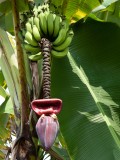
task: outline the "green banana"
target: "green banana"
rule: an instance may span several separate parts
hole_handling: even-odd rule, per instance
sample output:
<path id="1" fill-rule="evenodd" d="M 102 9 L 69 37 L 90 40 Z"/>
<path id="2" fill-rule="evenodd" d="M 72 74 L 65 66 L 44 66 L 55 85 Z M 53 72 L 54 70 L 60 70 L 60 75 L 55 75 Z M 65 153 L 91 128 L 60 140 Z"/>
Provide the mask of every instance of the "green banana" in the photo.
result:
<path id="1" fill-rule="evenodd" d="M 36 40 L 39 41 L 41 40 L 41 36 L 39 31 L 36 25 L 33 25 L 33 35 Z"/>
<path id="2" fill-rule="evenodd" d="M 42 38 L 43 34 L 40 27 L 40 22 L 38 17 L 34 17 L 34 23 L 37 27 Z"/>
<path id="3" fill-rule="evenodd" d="M 28 31 L 25 33 L 25 40 L 30 44 L 34 46 L 38 46 L 38 44 L 31 33 Z"/>
<path id="4" fill-rule="evenodd" d="M 61 23 L 62 27 L 63 25 L 64 27 L 68 32 L 69 26 L 69 21 L 67 19 L 63 19 Z"/>
<path id="5" fill-rule="evenodd" d="M 34 16 L 37 16 L 38 14 L 38 10 L 37 6 L 34 6 L 33 10 L 34 14 Z"/>
<path id="6" fill-rule="evenodd" d="M 66 38 L 67 31 L 66 30 L 64 27 L 64 25 L 60 30 L 58 36 L 53 43 L 53 45 L 58 45 L 58 46 L 63 43 Z"/>
<path id="7" fill-rule="evenodd" d="M 24 29 L 22 29 L 22 34 L 24 38 L 25 36 L 26 30 Z"/>
<path id="8" fill-rule="evenodd" d="M 47 4 L 43 4 L 41 7 L 41 9 L 43 12 L 48 11 L 49 13 L 49 5 Z"/>
<path id="9" fill-rule="evenodd" d="M 28 20 L 28 21 L 31 25 L 32 28 L 33 24 L 33 17 L 30 17 Z"/>
<path id="10" fill-rule="evenodd" d="M 36 61 L 41 59 L 42 57 L 42 52 L 38 52 L 38 53 L 33 55 L 29 55 L 28 58 L 33 61 Z"/>
<path id="11" fill-rule="evenodd" d="M 31 34 L 32 32 L 32 28 L 30 23 L 28 22 L 24 25 L 26 26 L 26 30 L 30 32 Z"/>
<path id="12" fill-rule="evenodd" d="M 49 14 L 49 12 L 47 11 L 45 11 L 44 14 L 46 18 L 46 21 Z"/>
<path id="13" fill-rule="evenodd" d="M 47 20 L 44 13 L 42 11 L 39 15 L 40 25 L 41 28 L 45 35 L 46 34 L 47 36 Z"/>
<path id="14" fill-rule="evenodd" d="M 52 49 L 51 53 L 54 57 L 58 58 L 62 58 L 62 57 L 66 56 L 69 50 L 68 46 L 66 49 L 60 52 L 56 51 Z"/>
<path id="15" fill-rule="evenodd" d="M 31 54 L 40 52 L 40 47 L 34 47 L 29 44 L 24 43 L 23 45 L 25 49 L 27 52 L 31 52 Z"/>
<path id="16" fill-rule="evenodd" d="M 38 17 L 34 17 L 33 22 L 34 20 L 34 23 L 37 27 L 40 32 L 41 30 L 40 29 L 39 18 Z"/>
<path id="17" fill-rule="evenodd" d="M 38 6 L 37 10 L 39 11 L 37 12 L 41 12 L 42 10 L 42 6 Z"/>
<path id="18" fill-rule="evenodd" d="M 60 28 L 61 17 L 57 15 L 56 16 L 54 22 L 54 29 L 53 36 L 55 39 L 58 35 Z"/>
<path id="19" fill-rule="evenodd" d="M 50 37 L 53 33 L 53 27 L 54 17 L 52 13 L 49 13 L 47 19 L 47 23 L 48 33 Z"/>
<path id="20" fill-rule="evenodd" d="M 66 49 L 70 44 L 72 40 L 74 34 L 72 30 L 71 29 L 66 37 L 65 41 L 60 45 L 58 46 L 53 46 L 53 50 L 54 49 L 57 51 L 62 51 Z"/>

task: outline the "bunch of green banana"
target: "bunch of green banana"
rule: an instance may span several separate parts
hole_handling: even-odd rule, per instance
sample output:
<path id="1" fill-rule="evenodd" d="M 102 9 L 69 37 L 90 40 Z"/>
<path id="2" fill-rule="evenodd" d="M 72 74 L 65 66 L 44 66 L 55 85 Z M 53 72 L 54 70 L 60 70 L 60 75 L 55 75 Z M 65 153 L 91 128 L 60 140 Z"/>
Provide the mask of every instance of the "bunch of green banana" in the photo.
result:
<path id="1" fill-rule="evenodd" d="M 40 60 L 38 59 L 42 58 L 42 54 L 40 46 L 40 43 L 42 38 L 46 38 L 52 43 L 52 47 L 51 54 L 54 56 L 59 58 L 64 56 L 67 55 L 69 48 L 68 48 L 72 40 L 73 36 L 74 35 L 72 30 L 70 29 L 69 28 L 69 24 L 67 20 L 62 18 L 60 15 L 56 15 L 56 14 L 49 11 L 49 5 L 47 4 L 45 4 L 41 6 L 34 6 L 33 11 L 33 13 L 34 15 L 28 18 L 26 23 L 25 24 L 24 33 L 23 35 L 24 39 L 24 43 L 23 45 L 26 51 L 29 55 L 29 58 L 32 60 Z"/>

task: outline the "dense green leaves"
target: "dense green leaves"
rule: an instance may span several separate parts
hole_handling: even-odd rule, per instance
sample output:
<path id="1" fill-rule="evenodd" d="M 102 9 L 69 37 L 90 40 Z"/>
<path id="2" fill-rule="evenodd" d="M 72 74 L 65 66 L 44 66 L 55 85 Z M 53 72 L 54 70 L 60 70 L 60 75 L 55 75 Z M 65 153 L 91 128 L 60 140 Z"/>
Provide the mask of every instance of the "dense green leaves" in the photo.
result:
<path id="1" fill-rule="evenodd" d="M 120 54 L 120 29 L 117 25 L 110 23 L 102 23 L 89 20 L 85 23 L 80 22 L 70 27 L 73 27 L 75 34 L 73 41 L 70 48 L 70 53 L 64 59 L 53 59 L 52 70 L 52 97 L 62 98 L 63 102 L 63 107 L 62 111 L 58 117 L 59 118 L 61 133 L 58 137 L 63 148 L 57 148 L 57 146 L 61 146 L 57 140 L 53 150 L 65 160 L 73 159 L 72 160 L 120 160 L 120 150 L 118 146 L 120 146 L 120 82 Z M 0 69 L 0 96 L 2 96 L 3 100 L 0 105 L 0 131 L 1 129 L 0 138 L 0 159 L 4 159 L 3 149 L 7 149 L 5 145 L 7 138 L 9 139 L 10 133 L 9 123 L 11 123 L 9 118 L 14 116 L 13 108 L 19 112 L 19 101 L 20 95 L 18 70 L 14 37 L 0 29 L 0 65 L 2 72 Z M 96 20 L 103 21 L 103 20 L 120 24 L 119 16 L 120 16 L 119 10 L 120 2 L 116 0 L 92 0 L 88 1 L 84 0 L 51 0 L 51 10 L 56 7 L 57 11 L 65 15 L 71 22 L 75 22 L 83 18 L 90 16 Z M 11 2 L 8 0 L 2 0 L 0 3 L 0 26 L 13 34 L 13 25 L 11 9 Z M 27 77 L 29 91 L 30 95 L 33 86 L 31 72 L 27 55 L 25 55 L 26 77 Z M 28 10 L 28 0 L 17 0 L 17 9 L 21 12 Z M 41 78 L 42 67 L 39 61 L 39 72 Z M 6 90 L 6 82 L 11 96 L 11 98 Z M 36 3 L 43 3 L 43 0 L 35 0 Z M 43 153 L 40 149 L 40 153 L 43 154 Z M 13 134 L 11 130 L 11 135 Z"/>
<path id="2" fill-rule="evenodd" d="M 120 83 L 120 67 L 120 63 L 119 61 L 120 57 L 119 52 L 120 54 L 120 29 L 115 25 L 111 23 L 101 23 L 90 21 L 85 24 L 77 23 L 74 28 L 75 34 L 70 50 L 71 55 L 68 56 L 69 60 L 65 58 L 61 60 L 55 60 L 52 67 L 52 93 L 53 97 L 58 97 L 63 99 L 63 108 L 61 113 L 59 117 L 61 127 L 61 131 L 63 136 L 66 143 L 67 148 L 70 155 L 71 159 L 91 160 L 119 160 L 120 156 L 118 153 L 120 151 L 118 147 L 120 139 L 120 119 L 119 115 L 120 109 L 119 107 L 120 103 L 119 93 Z M 112 134 L 111 135 L 108 129 L 110 129 Z M 71 70 L 71 66 L 75 74 Z"/>
<path id="3" fill-rule="evenodd" d="M 109 22 L 113 22 L 120 26 L 120 8 L 119 10 L 120 6 L 120 1 L 115 2 L 117 3 L 112 3 L 109 7 L 105 8 L 104 6 L 105 10 L 104 8 L 101 12 L 97 11 L 97 9 L 93 10 L 93 14 L 92 12 L 89 16 L 96 20 L 100 20 L 99 21 L 101 20 Z"/>
<path id="4" fill-rule="evenodd" d="M 113 3 L 119 0 L 102 0 L 104 1 L 96 0 L 92 1 L 94 0 L 85 1 L 87 0 L 67 0 L 59 1 L 51 0 L 51 3 L 55 5 L 61 13 L 67 17 L 68 19 L 72 21 L 72 22 L 77 21 L 89 15 L 91 12 L 100 11 L 103 9 L 105 9 Z M 60 9 L 61 6 L 61 11 Z M 96 19 L 97 21 L 97 18 Z"/>
<path id="5" fill-rule="evenodd" d="M 4 74 L 4 76 L 6 80 L 11 96 L 14 100 L 15 97 L 17 102 L 17 97 L 16 93 L 19 94 L 19 83 L 18 72 L 17 59 L 11 44 L 9 39 L 7 33 L 1 29 L 0 30 L 0 65 L 2 68 L 2 70 Z"/>

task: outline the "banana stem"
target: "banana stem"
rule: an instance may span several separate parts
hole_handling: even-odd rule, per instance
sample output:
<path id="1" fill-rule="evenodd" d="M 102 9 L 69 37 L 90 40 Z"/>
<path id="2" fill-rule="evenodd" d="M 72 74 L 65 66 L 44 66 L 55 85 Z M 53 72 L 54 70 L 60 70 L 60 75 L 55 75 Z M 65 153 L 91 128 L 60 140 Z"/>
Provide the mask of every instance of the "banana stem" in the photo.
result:
<path id="1" fill-rule="evenodd" d="M 14 24 L 14 29 L 16 41 L 17 58 L 18 63 L 19 77 L 20 93 L 20 100 L 21 116 L 21 128 L 20 135 L 27 135 L 28 137 L 29 129 L 28 121 L 29 119 L 29 103 L 28 94 L 27 85 L 25 69 L 24 63 L 23 52 L 21 45 L 21 42 L 18 36 L 18 34 L 20 30 L 20 26 L 19 21 L 20 23 L 18 8 L 17 4 L 17 0 L 12 0 L 12 8 Z"/>
<path id="2" fill-rule="evenodd" d="M 50 98 L 50 94 L 51 88 L 50 89 L 51 85 L 51 43 L 48 39 L 44 38 L 42 38 L 40 44 L 42 50 L 43 56 L 43 97 L 44 99 L 48 99 Z"/>
<path id="3" fill-rule="evenodd" d="M 38 99 L 39 98 L 40 90 L 39 92 L 40 84 L 40 80 L 38 67 L 38 63 L 35 61 L 31 61 L 30 63 L 31 73 L 32 71 L 32 76 L 33 90 L 33 95 L 32 99 Z"/>

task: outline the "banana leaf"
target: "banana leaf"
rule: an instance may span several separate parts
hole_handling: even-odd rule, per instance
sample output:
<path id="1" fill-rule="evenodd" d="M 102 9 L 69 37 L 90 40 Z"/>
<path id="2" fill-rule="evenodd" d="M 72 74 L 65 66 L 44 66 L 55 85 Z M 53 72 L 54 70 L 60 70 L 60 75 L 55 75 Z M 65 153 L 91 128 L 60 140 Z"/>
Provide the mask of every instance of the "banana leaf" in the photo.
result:
<path id="1" fill-rule="evenodd" d="M 67 19 L 71 20 L 72 22 L 77 21 L 87 16 L 93 11 L 95 12 L 96 11 L 100 11 L 107 8 L 109 6 L 113 3 L 119 0 L 93 0 L 95 1 L 89 0 L 90 1 L 83 0 L 77 1 L 79 0 L 61 0 L 63 1 L 55 0 L 51 0 L 52 5 L 54 5 L 59 10 L 60 10 L 61 13 L 67 17 Z"/>
<path id="2" fill-rule="evenodd" d="M 72 42 L 68 56 L 62 59 L 54 59 L 52 66 L 52 97 L 57 97 L 63 99 L 63 107 L 61 112 L 59 116 L 60 127 L 64 142 L 61 142 L 67 150 L 69 155 L 69 159 L 76 160 L 119 160 L 120 158 L 120 114 L 119 116 L 120 110 L 120 60 L 120 28 L 116 25 L 112 23 L 103 23 L 92 21 L 91 20 L 83 24 L 80 21 L 73 26 L 74 31 L 75 35 Z"/>

